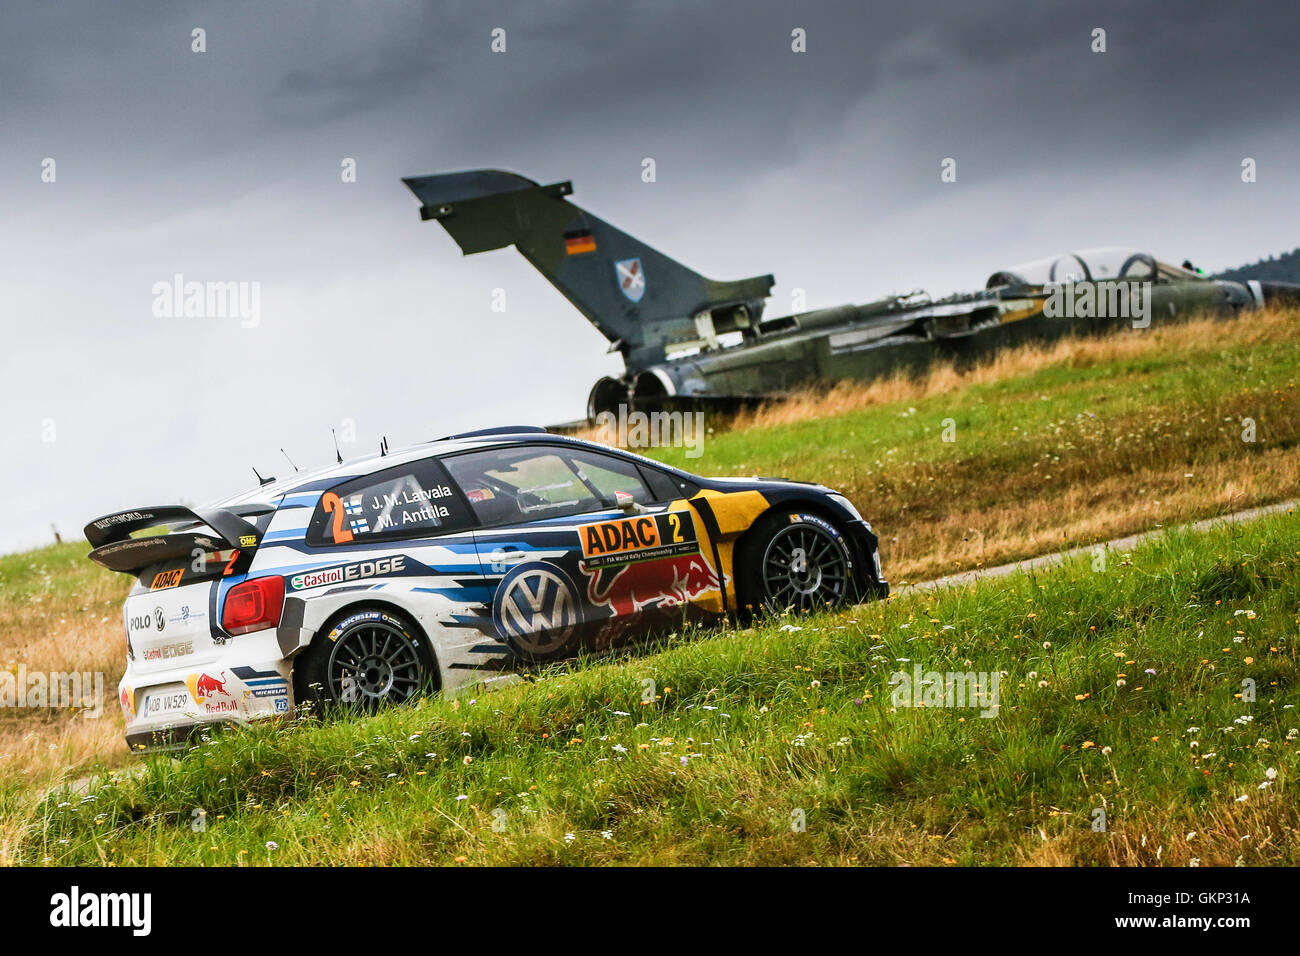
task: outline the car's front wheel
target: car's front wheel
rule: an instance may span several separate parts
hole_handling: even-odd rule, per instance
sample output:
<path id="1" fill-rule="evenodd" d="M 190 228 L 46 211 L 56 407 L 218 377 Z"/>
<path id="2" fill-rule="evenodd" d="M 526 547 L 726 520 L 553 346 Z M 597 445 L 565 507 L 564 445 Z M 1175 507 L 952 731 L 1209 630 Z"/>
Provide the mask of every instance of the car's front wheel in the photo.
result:
<path id="1" fill-rule="evenodd" d="M 386 609 L 371 608 L 348 611 L 316 637 L 298 659 L 294 671 L 295 692 L 299 703 L 308 702 L 373 711 L 386 704 L 405 702 L 436 688 L 437 672 L 433 656 L 421 632 L 399 613 Z"/>
<path id="2" fill-rule="evenodd" d="M 742 607 L 752 612 L 782 613 L 788 610 L 803 612 L 842 606 L 852 595 L 853 569 L 849 548 L 843 536 L 831 523 L 816 515 L 794 510 L 783 510 L 764 516 L 748 533 L 738 554 L 738 574 Z"/>

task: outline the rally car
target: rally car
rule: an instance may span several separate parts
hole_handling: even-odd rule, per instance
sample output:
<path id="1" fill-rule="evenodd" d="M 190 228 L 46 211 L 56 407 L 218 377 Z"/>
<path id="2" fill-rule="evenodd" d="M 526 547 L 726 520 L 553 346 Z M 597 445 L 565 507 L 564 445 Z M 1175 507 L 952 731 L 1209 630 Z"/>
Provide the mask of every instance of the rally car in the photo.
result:
<path id="1" fill-rule="evenodd" d="M 429 692 L 508 680 L 517 669 L 589 649 L 600 650 L 652 630 L 767 611 L 804 611 L 887 594 L 874 532 L 848 499 L 822 486 L 774 479 L 700 478 L 639 456 L 535 428 L 511 427 L 462 434 L 273 481 L 207 508 L 149 507 L 109 514 L 86 525 L 92 561 L 137 579 L 123 610 L 128 666 L 118 689 L 130 747 L 141 750 L 183 745 L 194 729 L 292 713 L 302 703 L 370 708 Z"/>

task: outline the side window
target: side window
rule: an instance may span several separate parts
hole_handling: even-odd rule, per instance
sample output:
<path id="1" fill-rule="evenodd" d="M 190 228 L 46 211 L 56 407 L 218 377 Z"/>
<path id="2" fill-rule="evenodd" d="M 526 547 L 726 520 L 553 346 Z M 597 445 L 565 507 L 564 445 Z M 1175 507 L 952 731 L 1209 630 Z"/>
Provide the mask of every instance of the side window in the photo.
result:
<path id="1" fill-rule="evenodd" d="M 655 502 L 669 501 L 680 498 L 689 498 L 698 493 L 699 487 L 692 482 L 688 482 L 651 467 L 642 465 L 641 470 Z"/>
<path id="2" fill-rule="evenodd" d="M 470 527 L 474 522 L 466 503 L 456 491 L 441 464 L 435 459 L 425 459 L 354 479 L 324 493 L 309 524 L 306 539 L 309 544 L 320 545 L 344 544 L 441 534 Z"/>
<path id="3" fill-rule="evenodd" d="M 587 513 L 614 507 L 617 491 L 633 495 L 634 500 L 644 503 L 654 500 L 636 465 L 619 459 L 558 445 L 517 445 L 449 457 L 443 462 L 471 505 L 479 522 L 487 526 Z"/>
<path id="4" fill-rule="evenodd" d="M 579 470 L 579 474 L 590 482 L 598 491 L 603 499 L 610 504 L 616 503 L 618 492 L 631 495 L 637 503 L 646 504 L 656 499 L 646 484 L 637 465 L 622 459 L 583 451 L 576 451 L 569 456 Z"/>

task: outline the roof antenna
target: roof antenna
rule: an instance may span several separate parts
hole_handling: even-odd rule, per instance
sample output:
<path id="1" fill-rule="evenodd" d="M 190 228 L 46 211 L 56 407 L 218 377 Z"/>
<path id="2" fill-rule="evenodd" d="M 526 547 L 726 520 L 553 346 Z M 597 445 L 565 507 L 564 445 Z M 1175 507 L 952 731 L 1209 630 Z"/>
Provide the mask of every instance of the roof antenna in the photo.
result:
<path id="1" fill-rule="evenodd" d="M 335 429 L 331 426 L 331 430 L 333 437 L 335 446 L 337 463 L 342 465 L 343 461 L 339 447 L 337 436 Z"/>
<path id="2" fill-rule="evenodd" d="M 275 481 L 275 477 L 262 477 L 255 467 L 252 468 L 259 482 L 259 485 L 264 486 Z"/>
<path id="3" fill-rule="evenodd" d="M 288 461 L 293 468 L 296 474 L 299 470 L 292 460 L 287 454 L 283 448 L 280 448 L 281 452 Z"/>
<path id="4" fill-rule="evenodd" d="M 382 436 L 380 444 L 380 456 L 386 456 L 388 452 L 388 445 L 387 441 L 386 436 Z"/>

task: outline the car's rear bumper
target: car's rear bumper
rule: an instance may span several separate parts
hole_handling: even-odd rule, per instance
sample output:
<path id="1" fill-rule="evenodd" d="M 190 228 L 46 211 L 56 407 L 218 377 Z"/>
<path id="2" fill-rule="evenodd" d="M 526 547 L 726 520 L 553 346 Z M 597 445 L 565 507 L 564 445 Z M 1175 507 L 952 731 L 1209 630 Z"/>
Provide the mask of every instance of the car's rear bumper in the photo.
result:
<path id="1" fill-rule="evenodd" d="M 134 751 L 180 748 L 198 731 L 224 725 L 244 725 L 256 720 L 287 715 L 293 711 L 292 663 L 279 657 L 268 660 L 255 653 L 262 649 L 250 641 L 241 647 L 237 638 L 218 659 L 201 664 L 185 664 L 140 674 L 131 664 L 119 684 L 119 698 L 126 727 L 127 745 Z"/>

